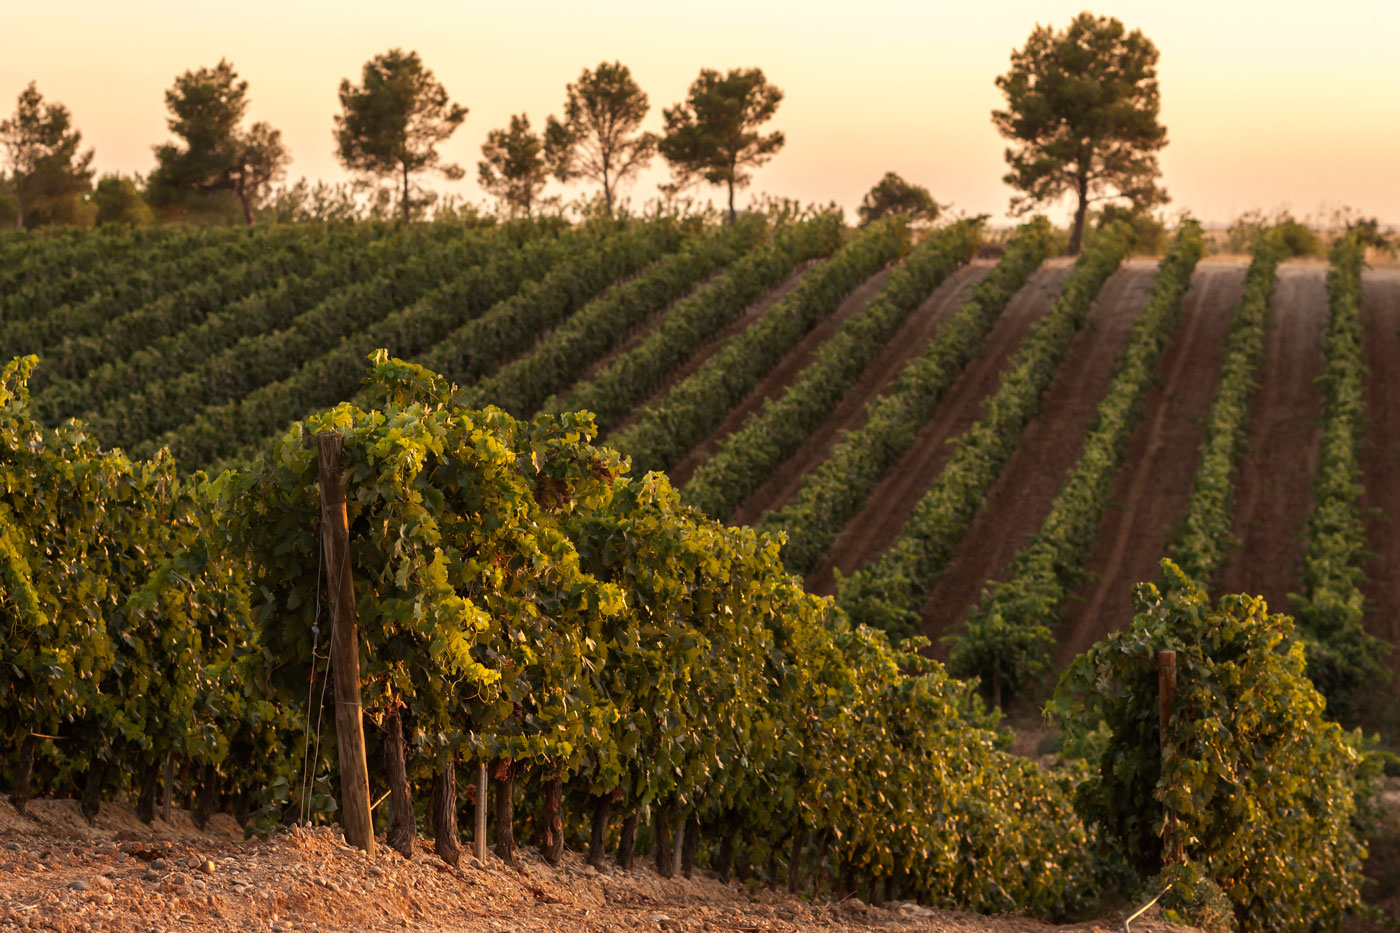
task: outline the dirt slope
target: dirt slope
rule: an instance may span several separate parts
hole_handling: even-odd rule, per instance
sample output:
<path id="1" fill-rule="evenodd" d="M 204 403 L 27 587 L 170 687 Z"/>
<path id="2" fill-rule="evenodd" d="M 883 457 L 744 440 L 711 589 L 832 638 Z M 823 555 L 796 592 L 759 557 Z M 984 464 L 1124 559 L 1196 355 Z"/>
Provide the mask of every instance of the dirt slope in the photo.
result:
<path id="1" fill-rule="evenodd" d="M 1158 382 L 1147 395 L 1142 418 L 1133 434 L 1086 568 L 1093 574 L 1066 611 L 1066 620 L 1058 634 L 1060 667 L 1111 631 L 1121 628 L 1131 615 L 1131 588 L 1137 582 L 1154 578 L 1172 526 L 1184 511 L 1198 463 L 1198 447 L 1204 435 L 1204 424 L 1218 383 L 1231 314 L 1241 298 L 1245 271 L 1245 263 L 1202 261 L 1183 300 L 1179 332 L 1167 348 L 1158 369 Z"/>
<path id="2" fill-rule="evenodd" d="M 1122 927 L 1117 919 L 1057 928 L 1033 920 L 965 914 L 896 903 L 875 909 L 855 900 L 839 903 L 802 901 L 782 893 L 722 884 L 705 870 L 691 878 L 661 879 L 650 867 L 596 872 L 572 852 L 555 868 L 544 863 L 533 850 L 522 850 L 520 871 L 510 869 L 492 855 L 482 864 L 467 856 L 453 869 L 431 854 L 423 840 L 411 861 L 382 846 L 373 859 L 346 845 L 338 831 L 294 828 L 267 841 L 242 841 L 230 820 L 210 834 L 196 831 L 183 811 L 171 823 L 144 827 L 123 804 L 104 804 L 94 826 L 82 821 L 74 801 L 32 801 L 33 820 L 18 816 L 8 802 L 0 803 L 0 929 L 119 933 L 234 931 L 347 931 L 431 930 L 439 933 L 665 931 L 937 931 L 941 933 L 1033 933 L 1056 930 L 1107 933 Z M 1186 931 L 1149 918 L 1133 922 L 1134 933 Z"/>
<path id="3" fill-rule="evenodd" d="M 1362 504 L 1372 510 L 1365 525 L 1368 545 L 1378 557 L 1367 567 L 1368 579 L 1362 588 L 1365 596 L 1367 628 L 1374 635 L 1400 646 L 1400 574 L 1394 569 L 1400 565 L 1400 269 L 1366 271 L 1363 276 L 1363 355 L 1369 371 L 1365 388 L 1366 434 L 1360 457 L 1366 493 Z M 1393 737 L 1400 728 L 1400 649 L 1391 652 L 1389 660 L 1397 676 L 1377 689 L 1371 703 L 1371 717 Z"/>
<path id="4" fill-rule="evenodd" d="M 1115 360 L 1125 345 L 1134 320 L 1147 302 L 1156 271 L 1156 260 L 1130 260 L 1104 284 L 1083 328 L 1074 339 L 1042 403 L 1040 413 L 1025 430 L 1021 444 L 1006 465 L 943 578 L 922 608 L 925 632 L 935 643 L 935 652 L 942 652 L 937 640 L 960 621 L 979 596 L 986 581 L 1003 577 L 1005 566 L 1042 523 L 1067 474 L 1080 455 L 1085 435 L 1111 379 Z"/>
<path id="5" fill-rule="evenodd" d="M 779 395 L 783 390 L 811 360 L 816 350 L 832 336 L 846 319 L 865 308 L 878 294 L 888 280 L 892 267 L 881 270 L 869 278 L 848 295 L 831 315 L 822 321 L 782 358 L 778 364 L 745 398 L 740 404 L 731 409 L 722 422 L 682 460 L 667 472 L 675 486 L 684 485 L 696 469 L 715 452 L 725 438 L 741 427 L 750 414 L 762 407 L 765 400 Z"/>
<path id="6" fill-rule="evenodd" d="M 1069 263 L 1054 260 L 1038 269 L 1009 303 L 984 343 L 982 355 L 972 361 L 952 384 L 932 417 L 917 434 L 914 444 L 875 487 L 862 510 L 842 530 L 822 564 L 807 579 L 807 589 L 822 593 L 833 592 L 834 567 L 848 573 L 894 540 L 917 501 L 948 456 L 947 440 L 956 437 L 981 416 L 981 403 L 997 389 L 1001 371 L 1033 325 L 1048 311 L 1069 271 Z"/>
<path id="7" fill-rule="evenodd" d="M 1309 484 L 1317 466 L 1324 395 L 1315 382 L 1326 364 L 1321 345 L 1328 314 L 1324 265 L 1288 263 L 1280 266 L 1265 333 L 1265 349 L 1257 389 L 1251 401 L 1249 449 L 1237 472 L 1232 535 L 1241 542 L 1222 574 L 1217 590 L 1221 593 L 1247 592 L 1263 596 L 1273 611 L 1290 611 L 1287 593 L 1298 588 L 1303 550 L 1301 535 L 1311 502 Z"/>
<path id="8" fill-rule="evenodd" d="M 838 404 L 830 416 L 788 460 L 778 466 L 769 480 L 753 492 L 730 518 L 731 524 L 753 524 L 765 510 L 778 507 L 796 494 L 805 475 L 824 460 L 841 432 L 858 428 L 865 422 L 867 405 L 883 392 L 905 363 L 924 349 L 946 319 L 970 297 L 972 288 L 995 264 L 990 261 L 976 261 L 952 274 L 913 312 L 867 369 L 852 391 Z"/>

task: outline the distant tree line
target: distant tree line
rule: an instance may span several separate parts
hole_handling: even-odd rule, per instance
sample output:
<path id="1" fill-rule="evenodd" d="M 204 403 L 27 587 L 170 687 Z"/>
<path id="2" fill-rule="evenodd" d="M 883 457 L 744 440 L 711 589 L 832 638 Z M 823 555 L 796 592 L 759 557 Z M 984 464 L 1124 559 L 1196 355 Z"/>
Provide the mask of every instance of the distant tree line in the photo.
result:
<path id="1" fill-rule="evenodd" d="M 283 184 L 291 157 L 279 131 L 263 120 L 247 124 L 248 86 L 229 61 L 183 73 L 164 94 L 171 140 L 153 147 L 156 164 L 148 176 L 93 175 L 93 149 L 84 150 L 68 109 L 60 103 L 46 103 L 33 82 L 20 95 L 15 113 L 0 124 L 6 169 L 0 176 L 0 222 L 27 229 L 47 224 L 144 223 L 153 220 L 323 220 L 395 215 L 406 221 L 455 207 L 424 186 L 426 175 L 464 178 L 464 167 L 442 160 L 439 150 L 469 116 L 415 52 L 393 49 L 365 62 L 358 83 L 342 79 L 333 133 L 337 158 L 355 180 L 345 185 Z M 622 191 L 660 154 L 673 175 L 660 191 L 669 200 L 701 182 L 723 189 L 731 222 L 737 214 L 735 195 L 787 142 L 783 132 L 765 130 L 785 96 L 758 68 L 702 69 L 681 102 L 664 109 L 661 135 L 641 129 L 650 108 L 648 97 L 621 62 L 602 62 L 566 86 L 561 114 L 548 116 L 539 130 L 523 112 L 487 134 L 477 166 L 478 182 L 508 216 L 557 209 L 561 199 L 544 195 L 548 181 L 592 183 L 599 212 L 612 215 Z M 1076 203 L 1069 251 L 1077 253 L 1091 202 L 1109 201 L 1115 215 L 1144 216 L 1167 200 L 1156 155 L 1167 139 L 1158 119 L 1157 49 L 1141 32 L 1085 12 L 1062 31 L 1038 25 L 997 82 L 1007 106 L 991 114 L 995 127 L 1014 144 L 1006 150 L 1014 214 L 1072 197 Z M 871 189 L 858 211 L 864 224 L 893 212 L 931 223 L 942 209 L 927 190 L 890 172 Z"/>
<path id="2" fill-rule="evenodd" d="M 110 174 L 94 180 L 92 148 L 81 152 L 81 138 L 65 105 L 45 102 L 33 81 L 20 96 L 16 112 L 0 125 L 6 171 L 0 178 L 0 216 L 19 229 L 49 224 L 146 223 L 155 220 L 298 220 L 397 215 L 406 221 L 420 216 L 439 199 L 422 182 L 431 173 L 456 181 L 465 175 L 463 167 L 443 160 L 438 150 L 467 118 L 468 108 L 455 102 L 416 52 L 393 49 L 365 62 L 358 83 L 342 79 L 333 133 L 337 158 L 355 179 L 347 185 L 282 184 L 291 158 L 279 130 L 262 121 L 246 123 L 250 89 L 229 61 L 182 73 L 164 95 L 171 141 L 153 147 L 156 165 L 147 177 Z M 526 114 L 513 115 L 508 126 L 488 132 L 477 174 L 482 188 L 497 199 L 504 214 L 528 216 L 559 201 L 541 197 L 548 179 L 596 183 L 600 211 L 612 215 L 622 191 L 660 152 L 675 176 L 665 192 L 669 197 L 700 181 L 727 188 L 730 220 L 737 214 L 733 195 L 785 144 L 782 132 L 760 133 L 758 128 L 772 118 L 784 94 L 757 69 L 702 70 L 685 101 L 665 111 L 665 135 L 641 131 L 650 103 L 624 64 L 603 62 L 567 85 L 561 116 L 548 116 L 542 132 L 534 131 Z"/>

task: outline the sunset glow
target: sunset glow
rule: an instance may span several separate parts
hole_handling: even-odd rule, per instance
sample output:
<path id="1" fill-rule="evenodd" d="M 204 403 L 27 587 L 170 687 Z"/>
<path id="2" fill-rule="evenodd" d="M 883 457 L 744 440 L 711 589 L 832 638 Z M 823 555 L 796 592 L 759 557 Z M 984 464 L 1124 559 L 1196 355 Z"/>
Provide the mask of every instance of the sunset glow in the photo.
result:
<path id="1" fill-rule="evenodd" d="M 256 0 L 230 9 L 162 0 L 123 4 L 62 1 L 8 8 L 0 64 L 0 110 L 8 113 L 27 81 L 35 80 L 46 99 L 68 105 L 100 172 L 150 172 L 153 145 L 167 140 L 163 94 L 178 73 L 228 58 L 250 85 L 249 120 L 266 120 L 281 130 L 293 157 L 288 178 L 345 179 L 331 151 L 337 85 L 371 56 L 394 46 L 415 49 L 470 115 L 442 153 L 468 170 L 464 182 L 432 181 L 434 188 L 483 201 L 474 179 L 485 133 L 524 111 L 537 128 L 561 108 L 565 84 L 601 60 L 622 60 L 651 97 L 649 128 L 660 128 L 662 108 L 679 101 L 700 68 L 758 67 L 787 94 L 772 125 L 787 134 L 787 148 L 758 173 L 750 190 L 812 202 L 836 201 L 850 211 L 884 171 L 895 170 L 958 209 L 1003 217 L 1010 192 L 1001 182 L 1003 144 L 988 116 L 1002 100 L 993 83 L 1037 21 L 1062 27 L 1084 4 L 1017 0 L 980 4 L 880 0 L 865 4 L 717 2 L 702 6 L 629 2 L 579 4 L 530 0 L 516 4 L 316 2 L 278 3 Z M 1317 219 L 1344 205 L 1400 225 L 1400 54 L 1400 3 L 1346 0 L 1329 4 L 1185 2 L 1123 2 L 1091 9 L 1143 30 L 1161 52 L 1162 119 L 1171 140 L 1160 158 L 1173 212 L 1186 208 L 1210 224 L 1226 222 L 1246 209 L 1286 207 Z M 651 198 L 668 173 L 659 158 L 630 191 L 634 205 Z M 551 184 L 548 193 L 574 197 L 585 189 Z"/>

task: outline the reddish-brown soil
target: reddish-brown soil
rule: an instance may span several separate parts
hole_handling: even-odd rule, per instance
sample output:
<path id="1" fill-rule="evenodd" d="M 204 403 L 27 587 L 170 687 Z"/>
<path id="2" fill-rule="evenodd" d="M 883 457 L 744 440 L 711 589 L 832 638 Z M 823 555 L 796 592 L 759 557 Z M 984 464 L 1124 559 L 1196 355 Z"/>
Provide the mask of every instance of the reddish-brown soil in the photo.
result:
<path id="1" fill-rule="evenodd" d="M 1242 293 L 1246 265 L 1240 262 L 1203 261 L 1198 267 L 1183 302 L 1179 330 L 1165 351 L 1158 369 L 1158 381 L 1147 394 L 1142 417 L 1130 440 L 1097 539 L 1086 565 L 1091 576 L 1066 611 L 1067 618 L 1058 635 L 1061 666 L 1110 632 L 1121 628 L 1131 616 L 1131 588 L 1137 582 L 1154 578 L 1171 528 L 1184 512 L 1197 467 L 1205 423 L 1218 382 L 1230 320 Z"/>
<path id="2" fill-rule="evenodd" d="M 76 801 L 32 801 L 33 819 L 19 816 L 7 802 L 0 802 L 0 929 L 119 933 L 209 933 L 213 931 L 347 931 L 429 930 L 441 933 L 610 933 L 616 931 L 745 931 L 749 933 L 800 933 L 804 931 L 935 931 L 939 933 L 1109 933 L 1122 927 L 1118 917 L 1063 928 L 1015 917 L 987 917 L 896 902 L 876 908 L 858 901 L 804 900 L 764 888 L 721 883 L 708 871 L 698 870 L 692 878 L 663 879 L 649 867 L 595 870 L 568 851 L 559 866 L 549 866 L 531 849 L 519 851 L 520 869 L 508 868 L 492 854 L 482 863 L 466 854 L 454 868 L 436 858 L 422 839 L 410 860 L 382 845 L 374 858 L 346 845 L 335 829 L 294 827 L 266 841 L 244 841 L 224 826 L 212 834 L 196 831 L 182 812 L 171 825 L 143 826 L 125 804 L 104 804 L 94 825 L 78 817 Z M 1155 911 L 1132 924 L 1135 933 L 1188 933 L 1157 920 Z"/>
<path id="3" fill-rule="evenodd" d="M 1362 587 L 1366 602 L 1366 622 L 1369 633 L 1400 646 L 1400 549 L 1400 271 L 1392 268 L 1365 272 L 1362 309 L 1364 359 L 1369 371 L 1365 387 L 1365 442 L 1360 453 L 1365 489 L 1364 506 L 1371 510 L 1366 521 L 1367 544 L 1377 556 L 1367 568 L 1368 580 Z M 1369 700 L 1369 719 L 1385 729 L 1392 738 L 1400 727 L 1400 649 L 1392 650 L 1389 659 L 1396 674 L 1388 684 L 1378 686 Z"/>
<path id="4" fill-rule="evenodd" d="M 1155 260 L 1130 260 L 1105 283 L 1081 331 L 1075 336 L 1041 405 L 1040 412 L 1023 433 L 1021 444 L 1006 464 L 945 573 L 922 608 L 925 631 L 941 654 L 940 638 L 960 620 L 977 599 L 987 581 L 1004 577 L 1006 565 L 1042 523 L 1066 476 L 1081 454 L 1084 439 L 1112 376 L 1115 360 L 1126 344 L 1134 319 L 1146 304 L 1156 272 Z"/>
<path id="5" fill-rule="evenodd" d="M 818 348 L 828 340 L 851 315 L 867 307 L 877 296 L 889 278 L 891 269 L 887 268 L 870 277 L 847 296 L 832 314 L 822 321 L 800 340 L 738 405 L 731 409 L 719 425 L 683 459 L 668 471 L 672 484 L 683 486 L 696 469 L 718 449 L 724 439 L 741 427 L 746 419 L 768 399 L 777 397 L 810 361 Z"/>
<path id="6" fill-rule="evenodd" d="M 1280 266 L 1266 326 L 1264 355 L 1250 409 L 1249 448 L 1237 471 L 1232 536 L 1241 543 L 1227 562 L 1217 588 L 1220 593 L 1246 592 L 1263 596 L 1273 611 L 1289 612 L 1288 592 L 1298 589 L 1303 551 L 1302 533 L 1311 503 L 1310 484 L 1317 466 L 1324 394 L 1315 381 L 1324 370 L 1325 358 L 1321 344 L 1328 316 L 1324 266 L 1291 263 Z"/>
<path id="7" fill-rule="evenodd" d="M 848 574 L 893 541 L 918 500 L 949 455 L 948 441 L 962 433 L 980 417 L 981 403 L 995 391 L 1005 365 L 1035 323 L 1048 311 L 1069 271 L 1069 262 L 1053 261 L 1039 268 L 1008 304 L 984 342 L 981 355 L 970 362 L 949 387 L 931 419 L 919 430 L 911 447 L 874 487 L 864 507 L 848 522 L 817 569 L 807 579 L 807 588 L 827 594 L 834 591 L 834 568 Z"/>
<path id="8" fill-rule="evenodd" d="M 731 524 L 752 524 L 766 510 L 780 506 L 795 494 L 805 476 L 825 459 L 840 433 L 858 428 L 866 421 L 868 404 L 884 391 L 908 360 L 924 350 L 944 321 L 969 299 L 973 287 L 993 266 L 995 262 L 978 260 L 952 274 L 912 313 L 866 370 L 855 386 L 837 405 L 828 419 L 783 463 L 778 466 L 771 477 L 744 501 L 730 518 Z"/>
<path id="9" fill-rule="evenodd" d="M 655 387 L 650 395 L 636 406 L 631 413 L 610 430 L 615 431 L 625 427 L 636 421 L 645 407 L 668 393 L 675 384 L 692 374 L 719 349 L 725 340 L 756 322 L 794 289 L 816 263 L 803 264 L 781 284 L 758 301 L 749 306 L 737 319 L 717 332 L 712 338 L 695 349 L 689 358 Z M 609 360 L 629 350 L 652 329 L 648 328 L 609 356 Z"/>

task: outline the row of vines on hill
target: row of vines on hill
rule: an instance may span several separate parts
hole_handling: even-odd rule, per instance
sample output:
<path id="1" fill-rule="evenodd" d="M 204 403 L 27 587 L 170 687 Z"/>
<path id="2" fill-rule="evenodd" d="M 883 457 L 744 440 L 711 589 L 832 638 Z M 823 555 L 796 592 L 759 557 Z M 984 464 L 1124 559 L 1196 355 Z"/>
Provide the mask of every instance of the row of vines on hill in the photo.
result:
<path id="1" fill-rule="evenodd" d="M 1137 317 L 1079 455 L 1036 534 L 1015 554 L 1005 579 L 990 584 L 951 641 L 950 668 L 960 676 L 977 676 L 987 686 L 997 706 L 1035 672 L 1050 670 L 1055 641 L 1051 628 L 1072 591 L 1086 579 L 1085 560 L 1098 535 L 1099 526 L 1132 432 L 1141 418 L 1147 394 L 1155 382 L 1159 359 L 1176 331 L 1183 301 L 1196 265 L 1205 250 L 1200 225 L 1189 220 L 1182 225 L 1157 272 L 1149 301 Z"/>
<path id="2" fill-rule="evenodd" d="M 1102 230 L 1082 253 L 1049 313 L 1036 324 L 1002 374 L 997 390 L 985 404 L 985 416 L 954 442 L 954 450 L 939 476 L 918 503 L 893 546 L 850 577 L 838 579 L 838 601 L 852 617 L 903 638 L 919 631 L 922 604 L 946 568 L 1004 465 L 1019 445 L 1023 431 L 1039 409 L 1042 395 L 1052 382 L 1075 335 L 1080 331 L 1104 282 L 1121 264 L 1130 246 L 1127 226 L 1115 225 Z"/>
<path id="3" fill-rule="evenodd" d="M 7 333 L 13 324 L 50 313 L 128 280 L 132 276 L 140 277 L 146 268 L 166 262 L 171 254 L 185 255 L 219 243 L 236 244 L 262 234 L 240 228 L 207 228 L 184 231 L 177 228 L 155 227 L 131 231 L 88 233 L 72 231 L 35 237 L 23 234 L 0 255 L 0 327 Z"/>
<path id="4" fill-rule="evenodd" d="M 831 256 L 807 274 L 795 288 L 757 321 L 726 340 L 693 372 L 671 387 L 664 396 L 641 408 L 636 422 L 608 435 L 608 443 L 631 458 L 634 471 L 667 470 L 702 440 L 807 333 L 833 314 L 848 294 L 888 263 L 902 256 L 910 246 L 909 232 L 903 217 L 890 217 L 861 230 Z"/>
<path id="5" fill-rule="evenodd" d="M 811 362 L 801 370 L 778 398 L 767 400 L 701 464 L 684 488 L 683 499 L 722 520 L 803 442 L 849 391 L 899 327 L 935 287 L 976 252 L 981 243 L 981 221 L 964 220 L 931 234 L 892 274 L 877 298 L 845 322 L 814 354 Z"/>
<path id="6" fill-rule="evenodd" d="M 360 242 L 344 242 L 339 249 L 327 249 L 280 276 L 275 282 L 215 308 L 184 307 L 148 308 L 126 316 L 128 324 L 137 323 L 147 341 L 143 345 L 70 379 L 54 378 L 42 389 L 33 389 L 35 410 L 51 422 L 79 415 L 93 424 L 119 412 L 129 399 L 146 389 L 196 369 L 240 341 L 288 326 L 296 317 L 346 286 L 402 265 L 418 252 L 436 249 L 432 241 L 445 231 L 434 228 L 381 232 Z"/>
<path id="7" fill-rule="evenodd" d="M 0 705 L 7 776 L 24 758 L 40 791 L 80 786 L 91 804 L 114 789 L 154 801 L 161 765 L 169 756 L 207 811 L 230 804 L 269 820 L 327 807 L 334 736 L 316 736 L 329 630 L 321 606 L 315 457 L 302 436 L 332 427 L 341 432 L 361 639 L 363 691 L 376 781 L 388 783 L 400 822 L 428 787 L 457 802 L 454 762 L 490 761 L 498 790 L 496 839 L 509 856 L 515 813 L 558 840 L 594 838 L 629 862 L 640 845 L 669 872 L 672 832 L 685 832 L 690 860 L 734 874 L 784 862 L 793 876 L 820 868 L 834 886 L 883 881 L 888 891 L 947 905 L 1063 916 L 1090 896 L 1084 837 L 1061 779 L 1009 753 L 975 695 L 934 666 L 869 629 L 851 627 L 828 601 L 805 593 L 780 565 L 777 540 L 715 522 L 684 506 L 661 473 L 629 480 L 615 451 L 590 446 L 588 416 L 544 416 L 531 423 L 445 404 L 451 388 L 442 378 L 381 355 L 362 408 L 346 403 L 293 429 L 251 471 L 181 482 L 168 458 L 148 464 L 98 450 L 76 421 L 50 431 L 31 421 L 24 398 L 25 362 L 5 369 L 6 533 L 0 606 L 22 635 L 5 641 L 0 662 L 22 676 L 7 678 Z M 383 756 L 405 756 L 402 780 Z M 456 854 L 445 824 L 439 851 Z"/>
<path id="8" fill-rule="evenodd" d="M 868 405 L 865 425 L 843 435 L 821 465 L 808 474 L 794 499 L 766 517 L 758 525 L 766 531 L 781 531 L 788 536 L 783 558 L 791 571 L 804 574 L 811 571 L 844 525 L 864 503 L 878 480 L 914 442 L 917 429 L 931 416 L 943 394 L 977 353 L 1007 304 L 1049 252 L 1051 228 L 1047 220 L 1039 216 L 1013 234 L 1002 259 L 976 286 L 969 301 L 941 327 L 937 336 L 919 356 L 907 363 L 893 381 L 890 391 Z"/>
<path id="9" fill-rule="evenodd" d="M 152 424 L 135 450 L 145 454 L 166 445 L 191 466 L 208 464 L 250 441 L 261 441 L 307 412 L 286 390 L 303 389 L 315 379 L 314 370 L 347 341 L 355 341 L 396 318 L 436 318 L 451 322 L 477 315 L 559 264 L 584 252 L 582 237 L 526 227 L 483 229 L 449 241 L 442 249 L 420 251 L 403 265 L 344 288 L 277 331 L 245 338 L 211 359 L 167 382 L 145 387 L 138 397 L 140 419 L 166 417 Z M 340 384 L 328 404 L 348 397 L 359 382 L 357 375 Z M 282 414 L 281 405 L 293 406 Z"/>
<path id="10" fill-rule="evenodd" d="M 549 412 L 586 410 L 594 413 L 600 431 L 608 432 L 648 397 L 701 346 L 742 316 L 743 312 L 791 275 L 803 263 L 829 255 L 840 246 L 844 229 L 838 214 L 825 213 L 805 222 L 780 228 L 768 243 L 744 256 L 719 276 L 667 310 L 661 321 L 638 342 L 605 362 L 566 393 L 553 395 L 540 407 Z"/>
<path id="11" fill-rule="evenodd" d="M 1220 381 L 1207 421 L 1199 463 L 1185 515 L 1168 550 L 1172 562 L 1208 592 L 1222 567 L 1225 555 L 1237 544 L 1231 535 L 1234 474 L 1247 445 L 1249 405 L 1261 361 L 1269 301 L 1274 290 L 1277 266 L 1289 254 L 1287 245 L 1277 230 L 1268 230 L 1258 238 L 1245 280 L 1242 299 L 1231 320 Z"/>
<path id="12" fill-rule="evenodd" d="M 42 353 L 47 365 L 36 374 L 36 388 L 42 388 L 50 378 L 44 370 L 64 379 L 81 373 L 88 364 L 104 362 L 106 331 L 122 325 L 124 317 L 152 305 L 183 304 L 187 295 L 213 288 L 231 293 L 264 287 L 277 275 L 304 265 L 310 255 L 322 248 L 321 237 L 287 230 L 226 242 L 214 242 L 185 254 L 162 253 L 149 265 L 128 265 L 113 281 L 99 283 L 79 301 L 49 309 L 42 314 L 6 324 L 0 332 L 0 343 L 12 354 Z"/>
<path id="13" fill-rule="evenodd" d="M 1361 440 L 1366 369 L 1362 361 L 1361 274 L 1367 245 L 1363 230 L 1354 230 L 1334 244 L 1328 276 L 1330 315 L 1324 342 L 1326 366 L 1322 381 L 1326 393 L 1319 462 L 1313 485 L 1313 502 L 1306 528 L 1306 552 L 1303 559 L 1302 592 L 1292 597 L 1297 620 L 1308 646 L 1308 673 L 1328 700 L 1334 715 L 1351 712 L 1351 697 L 1370 679 L 1387 675 L 1381 659 L 1386 643 L 1368 634 L 1364 626 L 1364 599 L 1360 588 L 1368 555 L 1361 499 L 1363 491 L 1358 451 Z"/>

